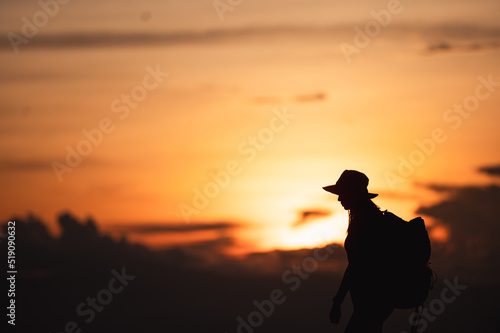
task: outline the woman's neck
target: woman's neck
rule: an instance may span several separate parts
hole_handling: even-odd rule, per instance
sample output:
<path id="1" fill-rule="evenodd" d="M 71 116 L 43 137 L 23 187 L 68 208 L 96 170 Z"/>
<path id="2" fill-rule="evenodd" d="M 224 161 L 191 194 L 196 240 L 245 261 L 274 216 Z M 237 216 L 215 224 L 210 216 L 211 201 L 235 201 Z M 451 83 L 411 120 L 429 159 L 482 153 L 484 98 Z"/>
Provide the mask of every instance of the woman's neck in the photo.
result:
<path id="1" fill-rule="evenodd" d="M 360 202 L 358 206 L 354 207 L 350 210 L 349 209 L 350 222 L 357 221 L 359 220 L 361 222 L 365 220 L 369 220 L 374 217 L 375 217 L 380 214 L 381 214 L 379 207 L 374 204 L 371 200 L 369 200 L 365 202 Z"/>

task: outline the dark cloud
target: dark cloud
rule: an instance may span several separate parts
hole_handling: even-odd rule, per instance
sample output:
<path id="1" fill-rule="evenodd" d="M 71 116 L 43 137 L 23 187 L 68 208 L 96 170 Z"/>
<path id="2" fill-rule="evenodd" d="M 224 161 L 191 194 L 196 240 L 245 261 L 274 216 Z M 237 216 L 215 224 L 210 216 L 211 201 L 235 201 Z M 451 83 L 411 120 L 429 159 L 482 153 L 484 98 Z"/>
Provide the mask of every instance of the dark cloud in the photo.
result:
<path id="1" fill-rule="evenodd" d="M 256 37 L 262 39 L 269 38 L 273 40 L 276 36 L 303 37 L 323 37 L 334 38 L 341 35 L 344 42 L 352 42 L 353 34 L 353 25 L 338 25 L 325 27 L 313 26 L 283 26 L 254 27 L 235 29 L 216 29 L 198 32 L 194 31 L 186 31 L 166 33 L 131 33 L 113 32 L 89 33 L 85 32 L 79 33 L 46 33 L 37 35 L 30 39 L 26 48 L 92 48 L 115 47 L 160 46 L 225 42 L 231 42 Z M 429 42 L 431 50 L 453 50 L 455 41 L 461 41 L 460 45 L 465 45 L 466 49 L 491 47 L 498 48 L 500 28 L 475 25 L 452 24 L 444 25 L 393 25 L 387 27 L 383 38 L 401 38 L 410 35 L 416 35 L 427 41 L 432 35 L 432 40 L 446 40 L 447 42 L 434 43 Z M 0 50 L 12 51 L 12 46 L 8 38 L 4 37 L 0 41 Z M 446 44 L 451 46 L 446 48 Z"/>
<path id="2" fill-rule="evenodd" d="M 211 223 L 197 224 L 187 224 L 181 222 L 177 224 L 145 224 L 123 225 L 116 225 L 112 227 L 114 230 L 127 233 L 147 234 L 154 233 L 186 233 L 202 231 L 221 230 L 221 231 L 231 229 L 236 227 L 238 225 L 224 222 Z"/>
<path id="3" fill-rule="evenodd" d="M 484 42 L 477 42 L 466 44 L 462 44 L 446 42 L 441 42 L 430 44 L 427 48 L 426 52 L 432 54 L 436 53 L 453 52 L 471 52 L 488 51 L 492 51 L 500 49 L 500 41 L 486 41 Z"/>
<path id="4" fill-rule="evenodd" d="M 0 170 L 9 171 L 38 171 L 42 170 L 45 171 L 49 170 L 52 171 L 51 161 L 37 160 L 16 160 L 18 161 L 12 160 L 5 161 L 0 161 Z"/>
<path id="5" fill-rule="evenodd" d="M 52 162 L 56 161 L 64 164 L 65 162 L 63 158 L 51 160 L 38 159 L 28 160 L 23 159 L 15 160 L 5 160 L 0 162 L 0 171 L 9 172 L 37 172 L 41 171 L 50 172 L 54 172 L 52 165 Z M 89 157 L 87 157 L 80 167 L 84 167 L 90 165 L 98 165 L 103 164 L 103 161 Z"/>
<path id="6" fill-rule="evenodd" d="M 447 198 L 435 204 L 419 208 L 417 213 L 434 217 L 438 222 L 437 226 L 444 226 L 449 230 L 450 236 L 449 240 L 441 249 L 437 248 L 439 255 L 435 257 L 438 263 L 436 267 L 443 270 L 461 272 L 468 275 L 471 280 L 480 279 L 497 282 L 500 278 L 500 270 L 497 264 L 500 259 L 500 243 L 497 238 L 500 233 L 500 187 L 496 185 L 488 186 L 466 186 L 462 187 L 442 186 L 431 186 L 430 188 L 447 195 Z"/>
<path id="7" fill-rule="evenodd" d="M 307 103 L 320 102 L 326 100 L 327 94 L 323 92 L 313 92 L 315 93 L 297 94 L 288 98 L 292 99 L 298 103 Z M 257 96 L 252 99 L 255 104 L 261 104 L 274 105 L 282 103 L 285 98 L 276 96 Z"/>
<path id="8" fill-rule="evenodd" d="M 500 27 L 493 27 L 480 25 L 464 24 L 444 24 L 440 25 L 427 26 L 425 25 L 415 26 L 407 25 L 407 29 L 412 29 L 416 32 L 427 36 L 435 40 L 445 40 L 446 38 L 450 38 L 458 40 L 462 40 L 479 39 L 484 40 L 488 39 L 493 40 L 497 40 L 500 36 Z"/>
<path id="9" fill-rule="evenodd" d="M 483 173 L 487 174 L 491 176 L 500 176 L 500 165 L 496 165 L 494 166 L 489 166 L 480 168 L 479 171 Z"/>
<path id="10" fill-rule="evenodd" d="M 428 46 L 427 50 L 433 52 L 433 51 L 437 51 L 446 50 L 446 51 L 452 49 L 452 46 L 449 44 L 444 42 L 441 42 L 431 45 Z"/>
<path id="11" fill-rule="evenodd" d="M 484 51 L 494 51 L 500 48 L 500 27 L 490 27 L 478 25 L 452 24 L 447 25 L 427 26 L 415 27 L 415 33 L 421 37 L 428 45 L 424 51 L 424 54 L 459 53 L 477 52 Z"/>
<path id="12" fill-rule="evenodd" d="M 129 243 L 123 239 L 118 241 L 101 234 L 94 220 L 79 221 L 67 213 L 58 217 L 62 235 L 54 237 L 47 230 L 43 222 L 32 216 L 25 219 L 15 218 L 16 222 L 16 259 L 22 266 L 16 278 L 16 317 L 24 319 L 15 322 L 19 332 L 60 332 L 72 321 L 83 331 L 100 332 L 157 332 L 164 328 L 174 332 L 251 332 L 241 328 L 241 320 L 248 321 L 248 317 L 257 318 L 259 308 L 269 309 L 271 296 L 277 292 L 282 295 L 280 304 L 273 304 L 271 314 L 263 316 L 257 332 L 326 332 L 332 329 L 328 316 L 332 297 L 335 293 L 347 264 L 345 252 L 339 245 L 331 244 L 321 248 L 255 253 L 237 258 L 226 256 L 214 249 L 227 247 L 232 241 L 226 238 L 183 245 L 160 251 L 154 251 L 143 246 Z M 462 333 L 475 332 L 493 332 L 482 328 L 496 327 L 500 289 L 496 280 L 494 285 L 471 285 L 453 300 L 453 304 L 445 303 L 446 311 L 428 321 L 429 331 Z M 408 318 L 412 311 L 396 310 L 385 323 L 384 330 L 388 332 L 400 332 L 408 328 Z M 352 305 L 348 297 L 342 306 L 342 322 L 336 327 L 342 332 L 352 312 Z M 91 307 L 87 301 L 91 298 L 102 304 L 104 311 L 94 311 L 95 318 L 86 323 Z M 445 286 L 441 280 L 430 293 L 429 300 L 440 299 Z M 6 242 L 0 241 L 0 250 L 6 254 Z M 459 274 L 458 284 L 466 283 Z M 453 274 L 447 278 L 453 282 Z M 480 271 L 474 273 L 482 277 Z M 201 253 L 209 254 L 202 258 Z"/>
<path id="13" fill-rule="evenodd" d="M 304 103 L 315 102 L 326 100 L 327 95 L 326 94 L 322 92 L 317 92 L 319 93 L 304 94 L 300 94 L 295 96 L 295 100 L 300 103 Z"/>
<path id="14" fill-rule="evenodd" d="M 204 43 L 211 43 L 223 41 L 232 41 L 236 39 L 246 38 L 256 36 L 260 36 L 264 37 L 270 34 L 286 34 L 317 31 L 322 29 L 315 27 L 266 27 L 262 28 L 247 28 L 228 30 L 211 30 L 199 32 L 187 31 L 183 32 L 163 33 L 123 33 L 119 32 L 113 33 L 81 33 L 41 34 L 36 36 L 29 40 L 28 46 L 31 48 L 86 48 L 119 47 L 154 46 L 167 46 L 183 44 Z M 13 50 L 8 38 L 4 38 L 0 40 L 0 50 Z"/>
<path id="15" fill-rule="evenodd" d="M 304 210 L 299 212 L 299 219 L 295 222 L 293 226 L 296 227 L 310 222 L 313 221 L 318 218 L 329 216 L 332 214 L 332 210 L 318 209 L 311 209 L 307 210 Z"/>

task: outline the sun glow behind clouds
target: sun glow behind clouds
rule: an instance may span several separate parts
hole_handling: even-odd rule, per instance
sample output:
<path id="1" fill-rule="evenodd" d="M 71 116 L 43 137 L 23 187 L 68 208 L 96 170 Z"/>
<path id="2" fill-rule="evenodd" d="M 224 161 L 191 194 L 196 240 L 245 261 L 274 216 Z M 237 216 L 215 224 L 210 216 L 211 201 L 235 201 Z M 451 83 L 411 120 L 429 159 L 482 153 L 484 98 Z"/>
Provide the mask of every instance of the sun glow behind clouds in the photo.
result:
<path id="1" fill-rule="evenodd" d="M 295 227 L 289 226 L 280 230 L 278 238 L 276 238 L 275 244 L 269 244 L 269 246 L 285 249 L 312 248 L 334 242 L 343 243 L 346 234 L 347 226 L 347 216 L 342 213 L 338 213 L 331 216 L 319 218 L 307 223 L 307 224 Z"/>
<path id="2" fill-rule="evenodd" d="M 241 172 L 193 218 L 193 223 L 225 220 L 245 223 L 245 227 L 234 231 L 236 243 L 253 250 L 311 247 L 329 240 L 343 242 L 348 216 L 337 204 L 334 215 L 312 218 L 294 227 L 298 208 L 333 207 L 337 198 L 322 192 L 321 186 L 333 183 L 345 168 L 362 170 L 370 179 L 369 189 L 380 194 L 376 203 L 408 220 L 429 195 L 417 193 L 414 182 L 471 182 L 475 167 L 497 159 L 499 135 L 497 130 L 499 95 L 498 89 L 455 131 L 443 119 L 444 111 L 473 93 L 479 75 L 487 75 L 498 67 L 498 49 L 490 48 L 485 54 L 466 53 L 452 45 L 481 45 L 483 31 L 496 35 L 497 29 L 483 29 L 479 23 L 496 22 L 495 10 L 470 12 L 463 8 L 489 8 L 489 1 L 468 1 L 467 7 L 450 7 L 451 1 L 420 4 L 410 7 L 347 64 L 338 46 L 340 42 L 353 43 L 355 25 L 362 27 L 370 11 L 386 7 L 385 1 L 338 5 L 323 1 L 311 1 L 306 7 L 296 2 L 281 12 L 282 2 L 272 0 L 230 13 L 222 27 L 210 3 L 203 6 L 179 1 L 167 2 L 147 1 L 128 6 L 106 2 L 109 10 L 83 3 L 68 6 L 18 54 L 13 53 L 9 44 L 0 54 L 5 67 L 0 84 L 0 96 L 5 102 L 1 125 L 3 152 L 7 159 L 0 179 L 12 189 L 4 199 L 9 215 L 31 210 L 50 221 L 64 206 L 79 215 L 93 214 L 98 222 L 158 220 L 181 221 L 178 203 L 193 204 L 193 188 L 202 189 L 213 180 L 207 175 L 210 170 L 223 170 L 232 159 L 240 162 Z M 51 160 L 64 161 L 67 146 L 75 147 L 84 137 L 81 130 L 94 128 L 104 116 L 112 119 L 117 128 L 61 183 L 50 169 Z M 146 67 L 159 65 L 162 71 L 173 73 L 132 110 L 124 122 L 110 109 L 110 103 L 141 83 Z M 383 175 L 388 171 L 397 173 L 401 157 L 407 159 L 417 148 L 414 140 L 425 140 L 436 127 L 444 128 L 449 138 L 392 190 Z M 269 126 L 275 106 L 297 116 L 256 152 L 255 159 L 238 151 L 239 145 Z M 189 236 L 147 236 L 154 244 L 194 243 L 226 237 L 213 232 L 200 232 Z M 12 3 L 6 12 L 5 31 L 19 31 L 21 17 L 39 10 L 37 3 L 30 7 Z M 427 39 L 431 30 L 444 39 L 438 57 L 426 52 L 436 43 Z M 462 35 L 463 27 L 448 23 L 464 17 L 470 20 L 472 30 Z M 65 44 L 65 32 L 77 32 L 81 43 Z M 445 24 L 443 28 L 418 22 L 432 12 L 432 21 Z M 435 229 L 433 239 L 447 240 L 446 230 Z M 140 20 L 139 12 L 153 12 L 150 21 Z M 145 45 L 141 30 L 154 42 Z M 103 12 L 113 13 L 113 17 L 101 16 Z M 493 71 L 493 81 L 499 81 L 497 73 Z M 24 189 L 31 189 L 28 201 Z M 92 27 L 80 23 L 93 22 Z"/>

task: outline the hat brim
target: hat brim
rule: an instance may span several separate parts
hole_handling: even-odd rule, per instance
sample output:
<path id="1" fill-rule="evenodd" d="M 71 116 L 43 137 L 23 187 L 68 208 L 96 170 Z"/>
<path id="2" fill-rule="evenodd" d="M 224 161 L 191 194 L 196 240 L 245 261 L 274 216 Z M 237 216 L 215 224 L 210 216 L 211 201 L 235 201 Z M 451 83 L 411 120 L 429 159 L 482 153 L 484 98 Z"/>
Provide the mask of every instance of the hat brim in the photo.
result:
<path id="1" fill-rule="evenodd" d="M 325 191 L 338 195 L 342 194 L 341 193 L 340 189 L 335 185 L 324 186 L 323 188 Z M 365 192 L 367 193 L 361 193 L 360 196 L 365 195 L 369 198 L 374 198 L 378 196 L 378 194 L 371 193 Z"/>

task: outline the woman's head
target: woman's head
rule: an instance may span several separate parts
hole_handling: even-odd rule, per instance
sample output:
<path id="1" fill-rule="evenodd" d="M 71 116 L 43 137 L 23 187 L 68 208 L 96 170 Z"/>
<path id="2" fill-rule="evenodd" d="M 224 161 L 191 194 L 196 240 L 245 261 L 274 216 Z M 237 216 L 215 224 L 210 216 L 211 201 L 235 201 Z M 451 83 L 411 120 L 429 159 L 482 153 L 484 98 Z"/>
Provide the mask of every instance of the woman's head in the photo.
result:
<path id="1" fill-rule="evenodd" d="M 346 210 L 352 209 L 362 205 L 371 199 L 377 196 L 377 194 L 373 194 L 368 192 L 367 188 L 369 180 L 365 174 L 354 170 L 345 170 L 336 183 L 336 184 L 323 187 L 328 192 L 339 195 L 338 199 Z"/>
<path id="2" fill-rule="evenodd" d="M 347 193 L 345 193 L 338 196 L 338 200 L 341 204 L 344 209 L 349 211 L 354 210 L 362 210 L 364 209 L 372 203 L 373 203 L 369 197 L 365 196 L 360 196 L 354 195 Z"/>
<path id="3" fill-rule="evenodd" d="M 342 206 L 345 210 L 349 210 L 353 208 L 356 204 L 359 199 L 358 197 L 358 199 L 354 196 L 353 196 L 346 194 L 339 194 L 338 199 Z"/>
<path id="4" fill-rule="evenodd" d="M 371 207 L 378 207 L 370 200 L 378 195 L 376 194 L 369 193 L 367 188 L 369 181 L 368 177 L 364 174 L 358 171 L 352 170 L 345 170 L 341 175 L 335 184 L 323 187 L 328 192 L 338 195 L 338 200 L 344 208 L 352 213 L 354 211 L 361 213 L 367 210 Z"/>

